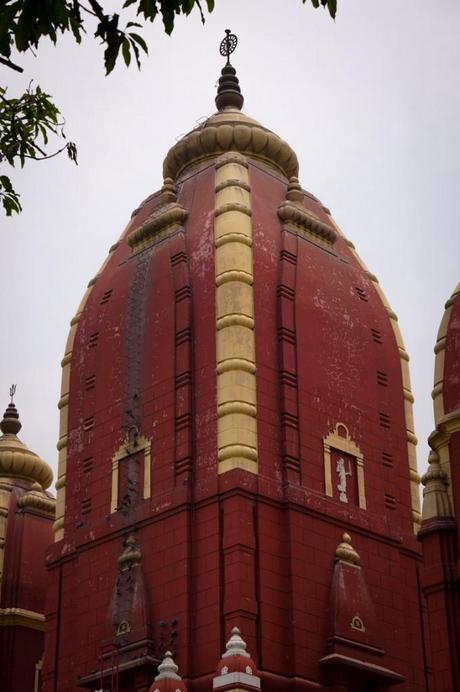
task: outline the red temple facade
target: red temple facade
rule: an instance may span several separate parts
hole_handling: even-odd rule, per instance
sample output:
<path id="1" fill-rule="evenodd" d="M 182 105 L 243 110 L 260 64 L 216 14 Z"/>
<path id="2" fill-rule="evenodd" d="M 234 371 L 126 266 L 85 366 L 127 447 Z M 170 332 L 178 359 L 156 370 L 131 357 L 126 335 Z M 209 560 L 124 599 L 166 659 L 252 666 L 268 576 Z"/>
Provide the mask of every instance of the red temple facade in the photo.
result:
<path id="1" fill-rule="evenodd" d="M 0 689 L 5 692 L 39 692 L 44 647 L 46 571 L 44 563 L 44 553 L 52 538 L 52 527 L 55 511 L 55 501 L 46 490 L 52 482 L 52 473 L 50 467 L 24 444 L 17 436 L 21 426 L 15 404 L 11 401 L 0 424 L 1 435 L 0 440 Z"/>
<path id="2" fill-rule="evenodd" d="M 217 113 L 174 145 L 164 161 L 164 186 L 141 204 L 89 287 L 72 322 L 63 362 L 55 541 L 46 554 L 48 581 L 43 692 L 75 692 L 79 689 L 148 692 L 231 690 L 369 692 L 388 690 L 458 692 L 458 535 L 453 510 L 459 488 L 459 315 L 456 301 L 443 344 L 443 411 L 438 417 L 429 472 L 425 478 L 425 510 L 421 521 L 408 361 L 396 319 L 375 276 L 368 271 L 323 204 L 299 185 L 297 157 L 287 143 L 242 112 L 243 100 L 233 66 L 223 68 L 216 99 Z"/>

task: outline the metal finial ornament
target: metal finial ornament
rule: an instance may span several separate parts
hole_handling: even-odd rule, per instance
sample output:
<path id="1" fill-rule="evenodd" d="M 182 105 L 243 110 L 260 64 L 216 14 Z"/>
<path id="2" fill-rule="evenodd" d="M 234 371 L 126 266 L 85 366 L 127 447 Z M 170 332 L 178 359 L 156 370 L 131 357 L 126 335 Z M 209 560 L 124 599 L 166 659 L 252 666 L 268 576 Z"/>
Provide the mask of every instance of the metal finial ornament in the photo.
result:
<path id="1" fill-rule="evenodd" d="M 219 51 L 222 56 L 227 58 L 227 63 L 225 64 L 230 64 L 230 54 L 234 52 L 238 43 L 238 39 L 236 35 L 231 33 L 231 29 L 225 29 L 226 37 L 222 40 L 220 44 Z"/>
<path id="2" fill-rule="evenodd" d="M 14 397 L 16 390 L 17 386 L 16 384 L 12 384 L 10 387 L 9 391 L 10 399 L 10 403 L 13 404 L 14 402 Z"/>

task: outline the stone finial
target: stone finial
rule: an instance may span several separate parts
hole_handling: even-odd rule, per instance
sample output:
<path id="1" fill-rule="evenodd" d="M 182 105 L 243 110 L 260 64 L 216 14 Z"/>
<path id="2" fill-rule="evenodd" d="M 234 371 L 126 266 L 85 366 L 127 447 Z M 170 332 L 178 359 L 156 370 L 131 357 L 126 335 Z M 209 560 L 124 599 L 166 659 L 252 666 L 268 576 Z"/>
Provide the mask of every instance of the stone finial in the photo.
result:
<path id="1" fill-rule="evenodd" d="M 226 645 L 226 650 L 222 657 L 229 657 L 234 655 L 238 655 L 243 656 L 249 658 L 249 654 L 246 650 L 247 646 L 246 642 L 242 639 L 240 631 L 238 627 L 234 627 L 231 632 L 231 636 Z"/>
<path id="2" fill-rule="evenodd" d="M 230 64 L 226 64 L 222 69 L 215 101 L 217 109 L 221 111 L 226 108 L 234 108 L 241 111 L 244 102 L 244 98 L 241 92 L 238 79 L 235 68 Z"/>
<path id="3" fill-rule="evenodd" d="M 448 491 L 449 481 L 447 474 L 442 468 L 440 462 L 439 457 L 436 451 L 432 450 L 429 455 L 429 466 L 421 481 L 424 487 L 423 496 L 422 521 L 439 517 L 452 517 L 453 515 Z"/>
<path id="4" fill-rule="evenodd" d="M 342 537 L 342 542 L 338 546 L 336 550 L 336 559 L 342 562 L 354 565 L 360 565 L 360 557 L 359 555 L 352 545 L 351 540 L 351 536 L 345 532 Z"/>
<path id="5" fill-rule="evenodd" d="M 304 195 L 301 186 L 297 177 L 293 175 L 289 180 L 286 196 L 286 200 L 302 203 Z"/>
<path id="6" fill-rule="evenodd" d="M 181 677 L 177 674 L 178 668 L 173 659 L 171 651 L 167 651 L 164 657 L 162 663 L 158 667 L 158 674 L 155 678 L 155 681 L 166 679 L 181 680 Z"/>
<path id="7" fill-rule="evenodd" d="M 0 429 L 3 434 L 9 434 L 16 435 L 20 431 L 22 426 L 19 419 L 19 415 L 15 405 L 12 400 L 11 400 L 6 409 L 2 420 L 0 423 Z"/>
<path id="8" fill-rule="evenodd" d="M 125 547 L 122 553 L 118 559 L 118 563 L 121 570 L 131 569 L 134 566 L 140 564 L 142 558 L 140 549 L 134 537 L 135 536 L 130 535 L 125 542 Z"/>

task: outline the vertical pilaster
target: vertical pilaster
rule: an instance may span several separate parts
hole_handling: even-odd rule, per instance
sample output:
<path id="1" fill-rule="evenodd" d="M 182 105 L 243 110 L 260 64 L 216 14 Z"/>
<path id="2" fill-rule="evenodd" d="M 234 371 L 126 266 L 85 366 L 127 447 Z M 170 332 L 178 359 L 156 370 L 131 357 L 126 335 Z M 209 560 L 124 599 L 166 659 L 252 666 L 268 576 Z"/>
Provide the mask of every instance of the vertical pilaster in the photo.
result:
<path id="1" fill-rule="evenodd" d="M 176 480 L 188 478 L 192 471 L 193 458 L 192 443 L 192 426 L 193 422 L 192 411 L 192 295 L 186 243 L 184 233 L 180 231 L 170 242 L 170 261 L 173 278 L 175 299 L 175 468 Z"/>
<path id="2" fill-rule="evenodd" d="M 284 476 L 285 480 L 290 483 L 300 484 L 300 451 L 298 401 L 297 358 L 295 318 L 295 298 L 298 236 L 283 229 L 281 236 L 280 271 L 277 293 L 278 309 L 278 334 L 280 369 L 280 411 L 282 456 Z"/>
<path id="3" fill-rule="evenodd" d="M 256 374 L 253 296 L 253 267 L 252 244 L 253 240 L 248 165 L 243 155 L 231 152 L 219 158 L 216 164 L 215 189 L 215 254 L 217 357 L 218 472 L 223 473 L 236 467 L 254 473 L 258 473 L 256 407 Z"/>

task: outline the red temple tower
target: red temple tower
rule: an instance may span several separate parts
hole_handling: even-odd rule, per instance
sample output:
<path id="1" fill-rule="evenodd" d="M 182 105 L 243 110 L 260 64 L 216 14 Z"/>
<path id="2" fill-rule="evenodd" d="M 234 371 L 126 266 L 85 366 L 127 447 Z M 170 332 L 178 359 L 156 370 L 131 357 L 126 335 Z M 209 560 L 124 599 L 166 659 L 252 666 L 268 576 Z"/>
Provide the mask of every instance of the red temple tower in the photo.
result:
<path id="1" fill-rule="evenodd" d="M 52 481 L 52 472 L 49 466 L 26 446 L 17 436 L 21 428 L 18 413 L 12 399 L 0 423 L 1 434 L 0 439 L 0 690 L 7 692 L 39 692 L 44 646 L 46 572 L 44 564 L 44 553 L 52 538 L 52 526 L 55 510 L 55 501 L 46 491 Z M 15 387 L 10 391 L 13 396 Z"/>
<path id="2" fill-rule="evenodd" d="M 419 535 L 423 548 L 424 562 L 421 581 L 426 604 L 432 655 L 430 663 L 430 692 L 447 692 L 460 689 L 460 590 L 459 586 L 460 569 L 458 509 L 460 505 L 460 312 L 460 284 L 446 304 L 435 347 L 435 371 L 433 392 L 435 428 L 429 439 L 430 448 L 429 467 L 422 480 L 424 487 L 424 497 L 421 529 Z"/>
<path id="3" fill-rule="evenodd" d="M 216 97 L 217 113 L 174 145 L 164 161 L 164 186 L 140 205 L 87 291 L 72 322 L 63 365 L 55 540 L 46 557 L 49 576 L 43 692 L 68 692 L 83 688 L 146 692 L 168 686 L 157 670 L 167 651 L 172 653 L 188 690 L 241 689 L 372 692 L 392 688 L 413 692 L 426 690 L 427 656 L 420 605 L 419 482 L 416 467 L 408 361 L 395 316 L 379 285 L 319 200 L 299 186 L 297 157 L 285 141 L 242 112 L 243 99 L 233 66 L 224 66 Z M 234 627 L 238 653 L 220 660 Z M 242 652 L 241 636 L 253 658 L 246 665 Z"/>

